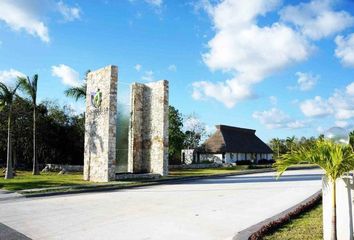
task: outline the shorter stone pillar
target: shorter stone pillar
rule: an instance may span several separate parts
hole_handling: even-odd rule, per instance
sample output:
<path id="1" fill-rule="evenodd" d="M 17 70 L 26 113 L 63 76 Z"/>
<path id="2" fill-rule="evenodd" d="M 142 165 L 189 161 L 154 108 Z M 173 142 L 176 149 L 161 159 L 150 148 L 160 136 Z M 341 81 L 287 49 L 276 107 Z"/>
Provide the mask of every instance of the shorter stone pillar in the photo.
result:
<path id="1" fill-rule="evenodd" d="M 85 124 L 85 138 L 84 161 L 84 180 L 87 180 L 97 182 L 107 182 L 115 179 L 116 147 L 116 128 L 117 106 L 117 90 L 118 70 L 116 66 L 109 66 L 89 73 L 87 77 L 86 103 Z"/>
<path id="2" fill-rule="evenodd" d="M 336 180 L 336 195 L 337 235 L 337 239 L 344 240 L 353 240 L 353 227 L 352 204 L 352 200 L 353 176 L 345 176 Z M 331 232 L 332 218 L 332 191 L 333 191 L 331 183 L 327 179 L 325 176 L 322 180 L 323 202 L 323 240 L 330 240 L 332 231 Z"/>
<path id="3" fill-rule="evenodd" d="M 131 114 L 129 134 L 129 144 L 128 167 L 128 171 L 134 173 L 156 173 L 164 176 L 168 174 L 168 111 L 169 107 L 168 92 L 168 81 L 165 80 L 146 84 L 136 83 L 132 84 L 131 89 Z"/>

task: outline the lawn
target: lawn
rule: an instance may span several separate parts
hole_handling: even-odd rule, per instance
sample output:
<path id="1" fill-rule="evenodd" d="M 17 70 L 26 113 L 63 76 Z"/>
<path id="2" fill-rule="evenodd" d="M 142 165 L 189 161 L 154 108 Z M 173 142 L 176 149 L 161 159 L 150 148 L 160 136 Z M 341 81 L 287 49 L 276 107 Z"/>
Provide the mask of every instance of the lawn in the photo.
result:
<path id="1" fill-rule="evenodd" d="M 71 173 L 60 175 L 59 176 L 57 172 L 41 173 L 41 175 L 33 176 L 30 171 L 17 171 L 14 179 L 4 180 L 4 174 L 1 170 L 0 177 L 0 189 L 4 189 L 14 191 L 29 189 L 42 188 L 58 187 L 63 186 L 75 186 L 93 184 L 92 182 L 84 181 L 82 173 Z M 194 169 L 190 169 L 172 170 L 168 177 L 163 177 L 163 179 L 184 177 L 193 176 L 209 175 L 240 172 L 249 168 L 246 164 L 243 166 L 238 166 L 226 168 L 220 168 Z M 130 181 L 122 181 L 121 182 L 115 181 L 107 184 L 120 184 L 129 185 L 133 182 L 135 184 L 145 180 L 139 180 L 138 182 L 134 180 Z"/>
<path id="2" fill-rule="evenodd" d="M 92 184 L 96 184 L 91 182 L 85 181 L 83 179 L 82 173 L 71 173 L 60 175 L 59 176 L 57 172 L 41 173 L 41 175 L 33 176 L 30 171 L 17 171 L 14 179 L 5 180 L 3 170 L 2 172 L 0 168 L 0 189 L 4 189 L 12 191 L 40 188 L 45 188 L 67 186 L 78 186 Z M 173 170 L 169 171 L 169 176 L 161 178 L 164 179 L 172 179 L 184 177 L 201 176 L 205 176 L 218 174 L 235 173 L 253 169 L 270 168 L 270 165 L 259 165 L 251 167 L 247 165 L 239 165 L 239 166 L 220 168 L 192 169 L 185 169 Z M 135 180 L 123 181 L 115 181 L 107 183 L 106 184 L 107 185 L 111 184 L 118 185 L 144 184 L 147 180 L 136 179 Z M 105 185 L 103 182 L 102 185 Z M 95 185 L 91 186 L 94 187 Z"/>
<path id="3" fill-rule="evenodd" d="M 84 181 L 83 178 L 82 173 L 71 173 L 62 175 L 58 175 L 58 173 L 42 173 L 39 175 L 33 176 L 30 171 L 16 171 L 16 178 L 4 180 L 4 174 L 1 170 L 0 177 L 0 189 L 4 189 L 13 191 L 27 189 L 40 188 L 55 187 L 62 186 L 75 185 L 90 184 L 90 182 Z"/>
<path id="4" fill-rule="evenodd" d="M 247 165 L 239 165 L 239 166 L 223 168 L 215 168 L 195 169 L 184 169 L 170 170 L 169 172 L 169 176 L 174 177 L 196 176 L 205 175 L 211 175 L 218 174 L 231 173 L 238 172 L 249 169 L 249 166 Z"/>
<path id="5" fill-rule="evenodd" d="M 275 232 L 268 235 L 263 238 L 265 240 L 319 240 L 323 239 L 322 220 L 322 205 L 320 204 L 310 211 L 305 213 L 301 215 L 297 218 L 292 220 L 288 223 L 284 225 L 279 229 Z"/>

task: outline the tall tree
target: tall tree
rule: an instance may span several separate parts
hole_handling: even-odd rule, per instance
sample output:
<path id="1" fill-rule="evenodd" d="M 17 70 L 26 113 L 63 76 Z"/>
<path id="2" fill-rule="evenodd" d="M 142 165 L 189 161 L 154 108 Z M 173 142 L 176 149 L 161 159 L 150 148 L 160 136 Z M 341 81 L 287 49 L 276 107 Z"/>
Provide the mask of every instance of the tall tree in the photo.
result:
<path id="1" fill-rule="evenodd" d="M 8 126 L 7 153 L 7 164 L 5 176 L 5 179 L 9 179 L 13 178 L 12 153 L 12 142 L 11 144 L 12 136 L 12 104 L 17 90 L 19 86 L 18 84 L 13 88 L 8 87 L 4 84 L 0 82 L 0 110 L 7 108 L 8 112 Z"/>
<path id="2" fill-rule="evenodd" d="M 351 146 L 354 148 L 354 131 L 353 131 L 349 133 L 350 141 Z"/>
<path id="3" fill-rule="evenodd" d="M 301 146 L 295 150 L 291 153 L 289 152 L 283 155 L 278 159 L 274 165 L 277 169 L 279 177 L 289 166 L 296 164 L 306 161 L 310 163 L 315 164 L 322 168 L 325 172 L 327 178 L 332 187 L 332 223 L 331 230 L 332 234 L 331 239 L 336 240 L 337 239 L 336 228 L 336 179 L 340 177 L 345 173 L 350 171 L 354 169 L 354 155 L 353 148 L 349 145 L 337 144 L 328 140 L 316 140 L 312 147 L 306 146 Z"/>
<path id="4" fill-rule="evenodd" d="M 186 116 L 184 123 L 185 133 L 185 141 L 184 145 L 189 149 L 192 149 L 198 147 L 203 138 L 206 136 L 206 128 L 204 123 L 200 121 L 200 120 L 195 113 Z"/>
<path id="5" fill-rule="evenodd" d="M 36 141 L 36 127 L 37 119 L 36 115 L 37 111 L 37 90 L 38 78 L 38 74 L 35 74 L 31 80 L 28 76 L 26 77 L 18 77 L 18 83 L 20 88 L 30 99 L 32 104 L 33 114 L 33 129 L 32 127 L 33 135 L 33 169 L 32 174 L 34 175 L 38 175 L 40 174 L 37 156 Z"/>
<path id="6" fill-rule="evenodd" d="M 169 157 L 170 161 L 173 163 L 180 161 L 180 157 L 181 151 L 183 148 L 184 138 L 185 140 L 185 135 L 182 130 L 183 126 L 183 119 L 181 114 L 175 107 L 171 106 L 169 106 Z"/>

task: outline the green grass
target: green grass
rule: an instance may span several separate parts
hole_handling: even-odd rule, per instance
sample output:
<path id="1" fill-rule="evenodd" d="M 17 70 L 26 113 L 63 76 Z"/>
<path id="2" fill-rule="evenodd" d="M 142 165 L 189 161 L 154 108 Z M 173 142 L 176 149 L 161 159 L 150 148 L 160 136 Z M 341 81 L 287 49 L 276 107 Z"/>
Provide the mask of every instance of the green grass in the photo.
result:
<path id="1" fill-rule="evenodd" d="M 41 188 L 46 188 L 66 186 L 80 186 L 96 184 L 91 182 L 85 181 L 84 182 L 82 173 L 71 173 L 60 175 L 59 176 L 57 172 L 41 173 L 41 175 L 33 176 L 30 171 L 17 171 L 14 179 L 9 179 L 5 180 L 3 170 L 2 172 L 0 168 L 0 189 L 15 191 L 30 189 Z M 161 178 L 164 179 L 172 179 L 184 177 L 201 176 L 205 176 L 218 174 L 233 173 L 241 172 L 249 169 L 253 169 L 270 168 L 270 165 L 258 165 L 255 167 L 251 167 L 247 165 L 240 165 L 238 166 L 223 168 L 190 169 L 186 169 L 172 170 L 169 172 L 169 176 Z M 149 180 L 135 179 L 134 180 L 116 181 L 105 183 L 99 185 L 122 185 L 143 184 Z"/>
<path id="2" fill-rule="evenodd" d="M 319 240 L 323 239 L 322 220 L 322 205 L 318 205 L 313 209 L 301 215 L 297 218 L 292 220 L 288 223 L 284 225 L 279 229 L 275 232 L 268 235 L 263 238 L 265 240 Z"/>
<path id="3" fill-rule="evenodd" d="M 227 173 L 231 173 L 238 172 L 249 169 L 248 165 L 241 165 L 239 166 L 223 168 L 215 168 L 195 169 L 182 169 L 170 170 L 169 172 L 169 176 L 176 177 L 196 176 L 206 175 L 210 175 Z"/>
<path id="4" fill-rule="evenodd" d="M 1 170 L 0 177 L 0 189 L 4 189 L 12 191 L 22 190 L 24 189 L 43 188 L 63 186 L 74 185 L 90 184 L 90 182 L 84 181 L 83 178 L 82 173 L 72 173 L 60 175 L 57 173 L 42 173 L 39 175 L 33 176 L 30 171 L 16 171 L 16 176 L 12 179 L 4 179 L 4 175 Z"/>

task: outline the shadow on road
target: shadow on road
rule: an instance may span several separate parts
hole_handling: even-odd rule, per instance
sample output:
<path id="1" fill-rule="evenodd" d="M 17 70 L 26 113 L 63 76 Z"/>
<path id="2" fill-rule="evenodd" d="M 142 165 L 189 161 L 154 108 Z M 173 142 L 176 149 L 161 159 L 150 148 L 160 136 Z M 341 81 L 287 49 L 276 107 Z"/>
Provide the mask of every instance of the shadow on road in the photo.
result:
<path id="1" fill-rule="evenodd" d="M 300 175 L 286 175 L 282 176 L 278 179 L 275 178 L 277 177 L 271 176 L 243 176 L 245 177 L 239 176 L 233 176 L 220 178 L 216 178 L 206 179 L 180 183 L 181 184 L 225 184 L 246 183 L 255 183 L 260 182 L 258 183 L 273 182 L 285 182 L 306 181 L 316 181 L 321 180 L 323 174 L 302 174 Z"/>

